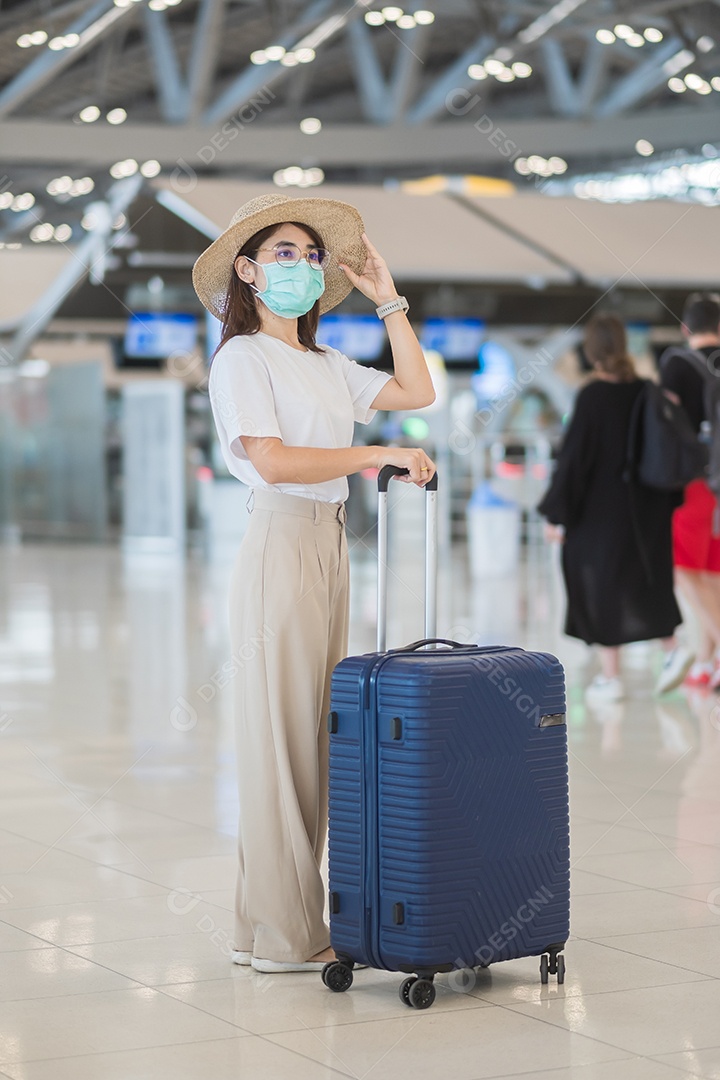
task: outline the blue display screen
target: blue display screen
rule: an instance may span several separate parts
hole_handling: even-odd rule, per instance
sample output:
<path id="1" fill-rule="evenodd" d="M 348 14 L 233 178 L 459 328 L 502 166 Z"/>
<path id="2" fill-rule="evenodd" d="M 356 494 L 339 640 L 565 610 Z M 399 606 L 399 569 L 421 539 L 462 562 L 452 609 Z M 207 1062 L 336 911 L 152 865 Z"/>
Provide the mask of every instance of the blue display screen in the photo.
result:
<path id="1" fill-rule="evenodd" d="M 373 361 L 379 356 L 386 337 L 383 323 L 374 315 L 329 314 L 322 317 L 319 322 L 317 337 L 318 344 L 325 345 L 337 349 L 352 359 L 359 361 Z"/>
<path id="2" fill-rule="evenodd" d="M 429 318 L 424 323 L 420 338 L 422 346 L 427 349 L 433 349 L 440 353 L 446 361 L 467 360 L 477 356 L 484 337 L 485 322 L 476 318 Z"/>
<path id="3" fill-rule="evenodd" d="M 139 359 L 166 358 L 177 352 L 190 352 L 195 348 L 197 336 L 197 319 L 194 315 L 177 313 L 148 313 L 140 312 L 132 315 L 128 321 L 124 339 L 124 352 L 128 358 Z"/>
<path id="4" fill-rule="evenodd" d="M 481 345 L 478 356 L 478 371 L 472 378 L 472 386 L 479 398 L 490 401 L 500 396 L 514 380 L 516 372 L 516 365 L 510 352 L 505 346 L 489 339 Z"/>

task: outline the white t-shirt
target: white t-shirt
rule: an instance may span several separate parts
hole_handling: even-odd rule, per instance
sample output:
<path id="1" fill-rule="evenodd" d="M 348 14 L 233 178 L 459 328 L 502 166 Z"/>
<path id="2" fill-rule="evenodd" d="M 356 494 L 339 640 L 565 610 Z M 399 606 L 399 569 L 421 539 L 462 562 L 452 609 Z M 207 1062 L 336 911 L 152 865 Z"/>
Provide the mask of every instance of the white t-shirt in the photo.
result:
<path id="1" fill-rule="evenodd" d="M 323 353 L 303 352 L 260 331 L 256 334 L 234 336 L 223 345 L 212 362 L 209 380 L 209 395 L 224 459 L 230 472 L 248 486 L 269 489 L 326 502 L 343 502 L 349 496 L 346 476 L 313 485 L 289 483 L 270 485 L 263 480 L 246 455 L 240 436 L 280 438 L 286 445 L 323 448 L 344 448 L 352 445 L 354 421 L 367 424 L 376 413 L 369 406 L 391 376 L 353 361 L 337 350 L 325 346 Z"/>

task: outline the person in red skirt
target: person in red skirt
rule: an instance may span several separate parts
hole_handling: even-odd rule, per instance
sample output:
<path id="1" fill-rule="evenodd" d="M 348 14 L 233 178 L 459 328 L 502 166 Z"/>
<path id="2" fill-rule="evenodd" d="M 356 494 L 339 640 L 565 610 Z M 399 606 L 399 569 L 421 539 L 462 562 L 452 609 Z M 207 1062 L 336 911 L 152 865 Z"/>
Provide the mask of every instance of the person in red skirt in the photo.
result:
<path id="1" fill-rule="evenodd" d="M 696 616 L 700 629 L 698 658 L 688 674 L 687 681 L 692 685 L 720 688 L 720 513 L 717 500 L 705 480 L 699 479 L 689 484 L 685 491 L 683 504 L 675 511 L 673 518 L 673 556 L 677 588 Z M 720 375 L 720 296 L 696 293 L 688 297 L 683 310 L 682 328 L 687 346 L 671 346 L 660 359 L 661 386 L 677 396 L 698 433 L 706 418 L 704 403 L 704 378 L 693 363 L 692 355 L 702 360 L 713 374 Z"/>

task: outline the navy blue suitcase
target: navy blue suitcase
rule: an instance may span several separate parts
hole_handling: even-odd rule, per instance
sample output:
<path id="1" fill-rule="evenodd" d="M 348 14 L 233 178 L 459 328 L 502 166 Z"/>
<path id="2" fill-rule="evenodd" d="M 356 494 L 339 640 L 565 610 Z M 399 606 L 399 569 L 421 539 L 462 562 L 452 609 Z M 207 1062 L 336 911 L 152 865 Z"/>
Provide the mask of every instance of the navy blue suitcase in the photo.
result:
<path id="1" fill-rule="evenodd" d="M 387 466 L 380 475 L 378 651 L 342 660 L 332 675 L 330 729 L 329 883 L 331 942 L 337 957 L 321 974 L 326 987 L 339 993 L 351 987 L 355 963 L 410 974 L 399 989 L 402 1000 L 411 1007 L 428 1008 L 435 998 L 434 974 L 482 967 L 521 956 L 539 956 L 542 983 L 552 974 L 564 981 L 564 948 L 569 932 L 569 812 L 564 672 L 553 655 L 514 648 L 467 646 L 434 638 L 437 514 L 437 477 L 427 494 L 426 581 L 426 638 L 403 649 L 385 650 L 387 482 L 399 470 Z"/>

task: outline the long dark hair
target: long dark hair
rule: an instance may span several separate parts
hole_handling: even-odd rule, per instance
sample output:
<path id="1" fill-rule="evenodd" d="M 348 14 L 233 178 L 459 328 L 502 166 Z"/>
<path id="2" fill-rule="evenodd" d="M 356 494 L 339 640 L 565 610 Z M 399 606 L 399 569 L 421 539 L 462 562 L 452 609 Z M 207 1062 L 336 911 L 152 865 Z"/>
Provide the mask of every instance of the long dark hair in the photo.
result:
<path id="1" fill-rule="evenodd" d="M 259 250 L 283 223 L 278 223 L 257 231 L 242 247 L 233 261 L 232 274 L 224 305 L 224 315 L 220 342 L 214 353 L 213 358 L 226 341 L 235 336 L 254 334 L 261 330 L 261 321 L 257 306 L 256 294 L 249 284 L 240 279 L 234 268 L 234 263 L 241 254 L 255 260 Z M 298 318 L 298 339 L 303 346 L 314 352 L 324 352 L 315 342 L 319 317 L 319 301 L 316 301 L 311 310 Z M 322 239 L 314 229 L 301 222 L 287 222 L 305 231 L 310 238 L 313 244 L 320 248 L 324 247 Z"/>
<path id="2" fill-rule="evenodd" d="M 614 377 L 621 382 L 630 382 L 638 378 L 632 358 L 628 355 L 625 327 L 618 317 L 609 313 L 598 313 L 591 318 L 585 329 L 584 349 L 588 359 L 595 368 Z"/>

